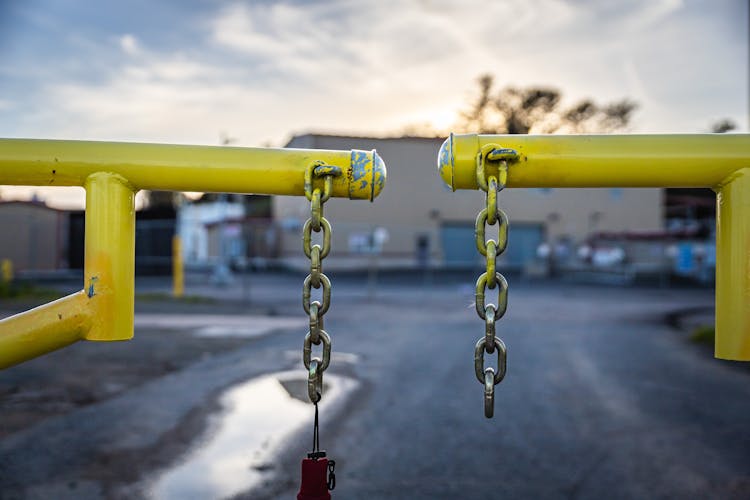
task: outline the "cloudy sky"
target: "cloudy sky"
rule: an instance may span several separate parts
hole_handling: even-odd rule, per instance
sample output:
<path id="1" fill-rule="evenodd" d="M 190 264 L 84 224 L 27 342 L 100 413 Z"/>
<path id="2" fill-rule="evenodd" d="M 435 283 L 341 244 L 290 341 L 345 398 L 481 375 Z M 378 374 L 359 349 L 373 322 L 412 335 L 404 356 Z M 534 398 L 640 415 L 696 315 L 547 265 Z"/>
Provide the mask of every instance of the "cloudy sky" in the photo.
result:
<path id="1" fill-rule="evenodd" d="M 313 2 L 175 0 L 171 1 L 0 0 L 0 137 L 23 137 L 217 144 L 223 132 L 236 139 L 236 145 L 283 145 L 292 134 L 313 131 L 353 134 L 390 133 L 411 124 L 426 123 L 447 130 L 467 101 L 479 73 L 492 72 L 500 85 L 550 85 L 558 87 L 570 101 L 589 96 L 600 101 L 629 97 L 640 104 L 630 129 L 634 132 L 705 132 L 717 119 L 732 118 L 744 133 L 748 130 L 748 2 L 744 0 L 644 0 L 597 2 L 592 0 L 418 1 L 373 0 Z M 4 187 L 3 196 L 17 192 Z"/>

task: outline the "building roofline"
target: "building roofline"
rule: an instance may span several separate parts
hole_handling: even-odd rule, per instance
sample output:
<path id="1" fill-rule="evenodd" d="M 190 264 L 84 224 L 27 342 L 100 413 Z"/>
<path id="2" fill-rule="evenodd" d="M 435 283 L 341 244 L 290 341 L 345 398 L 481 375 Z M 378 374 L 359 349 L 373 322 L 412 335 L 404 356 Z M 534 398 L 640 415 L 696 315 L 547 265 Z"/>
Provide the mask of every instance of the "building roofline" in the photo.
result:
<path id="1" fill-rule="evenodd" d="M 67 212 L 68 210 L 55 207 L 47 205 L 44 201 L 40 200 L 36 201 L 32 200 L 22 200 L 13 199 L 9 200 L 0 200 L 0 206 L 5 205 L 13 205 L 11 204 L 29 206 L 38 208 L 42 208 L 55 211 L 62 212 Z"/>
<path id="2" fill-rule="evenodd" d="M 272 222 L 274 221 L 273 217 L 268 216 L 252 215 L 246 215 L 242 217 L 235 217 L 227 218 L 223 220 L 213 221 L 204 223 L 203 226 L 208 229 L 213 228 L 219 226 L 223 224 L 243 224 L 251 222 Z"/>
<path id="3" fill-rule="evenodd" d="M 374 140 L 383 141 L 394 140 L 392 141 L 401 140 L 436 141 L 444 141 L 446 136 L 437 136 L 431 137 L 427 136 L 397 135 L 349 135 L 331 133 L 307 132 L 308 133 L 293 134 L 283 147 L 289 147 L 290 144 L 297 139 L 308 138 L 319 139 L 343 139 L 366 140 Z"/>

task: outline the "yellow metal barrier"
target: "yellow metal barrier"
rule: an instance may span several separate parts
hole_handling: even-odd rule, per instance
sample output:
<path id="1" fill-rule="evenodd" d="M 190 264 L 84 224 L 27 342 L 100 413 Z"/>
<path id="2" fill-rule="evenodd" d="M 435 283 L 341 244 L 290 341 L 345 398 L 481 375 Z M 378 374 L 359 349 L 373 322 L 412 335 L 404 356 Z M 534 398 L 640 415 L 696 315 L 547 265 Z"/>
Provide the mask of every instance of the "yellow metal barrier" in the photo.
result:
<path id="1" fill-rule="evenodd" d="M 67 297 L 0 321 L 0 368 L 8 367 L 83 339 L 101 341 L 126 340 L 133 336 L 135 222 L 134 195 L 140 189 L 270 194 L 303 196 L 305 171 L 310 162 L 319 161 L 341 168 L 345 175 L 333 179 L 332 196 L 373 200 L 383 189 L 386 178 L 386 167 L 376 152 L 254 148 L 237 148 L 94 142 L 0 139 L 0 185 L 83 186 L 86 192 L 84 290 Z"/>
<path id="2" fill-rule="evenodd" d="M 441 148 L 437 163 L 439 173 L 446 184 L 453 189 L 477 189 L 476 172 L 477 155 L 483 146 L 494 145 L 515 150 L 519 158 L 508 168 L 507 187 L 539 188 L 550 187 L 711 187 L 717 192 L 716 334 L 715 353 L 717 358 L 750 361 L 750 135 L 733 134 L 677 135 L 572 136 L 484 135 L 450 135 Z"/>

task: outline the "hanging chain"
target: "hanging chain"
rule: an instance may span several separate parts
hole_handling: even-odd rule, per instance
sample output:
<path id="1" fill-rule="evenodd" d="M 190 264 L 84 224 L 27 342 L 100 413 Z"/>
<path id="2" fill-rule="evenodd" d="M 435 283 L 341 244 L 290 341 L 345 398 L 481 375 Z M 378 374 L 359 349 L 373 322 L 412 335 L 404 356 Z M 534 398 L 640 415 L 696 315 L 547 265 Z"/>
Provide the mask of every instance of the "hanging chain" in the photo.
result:
<path id="1" fill-rule="evenodd" d="M 321 161 L 315 161 L 308 166 L 305 172 L 304 183 L 305 196 L 311 203 L 311 216 L 305 223 L 303 229 L 303 251 L 310 260 L 310 274 L 305 278 L 303 286 L 303 308 L 309 316 L 309 330 L 304 339 L 303 362 L 308 372 L 308 396 L 316 406 L 322 397 L 323 385 L 323 372 L 329 367 L 331 352 L 331 340 L 323 326 L 323 316 L 329 310 L 331 295 L 331 282 L 322 269 L 322 260 L 330 253 L 331 241 L 331 225 L 323 214 L 323 205 L 331 196 L 333 178 L 342 174 L 340 167 L 327 165 Z M 322 302 L 317 300 L 311 301 L 311 288 L 322 288 Z M 322 344 L 322 358 L 312 357 L 312 346 Z M 312 232 L 322 232 L 322 244 L 312 244 Z M 324 188 L 315 185 L 315 180 L 322 179 Z"/>
<path id="2" fill-rule="evenodd" d="M 485 321 L 485 335 L 476 343 L 474 356 L 475 374 L 480 383 L 484 384 L 484 410 L 486 418 L 491 418 L 494 413 L 494 386 L 502 381 L 506 372 L 506 345 L 496 336 L 495 323 L 505 314 L 507 307 L 508 284 L 504 276 L 496 271 L 496 258 L 506 249 L 508 236 L 508 217 L 497 205 L 498 194 L 505 186 L 507 180 L 508 162 L 516 160 L 519 156 L 514 150 L 502 148 L 497 145 L 489 144 L 481 148 L 476 159 L 476 176 L 478 185 L 486 194 L 486 207 L 479 212 L 475 225 L 476 246 L 479 252 L 486 257 L 486 270 L 478 279 L 476 283 L 475 300 L 476 310 L 480 318 Z M 496 350 L 498 358 L 497 373 L 493 367 L 484 368 L 484 353 L 493 354 Z M 494 289 L 498 288 L 497 304 L 485 304 L 485 288 Z M 497 241 L 493 239 L 486 240 L 485 224 L 492 225 L 499 224 Z"/>

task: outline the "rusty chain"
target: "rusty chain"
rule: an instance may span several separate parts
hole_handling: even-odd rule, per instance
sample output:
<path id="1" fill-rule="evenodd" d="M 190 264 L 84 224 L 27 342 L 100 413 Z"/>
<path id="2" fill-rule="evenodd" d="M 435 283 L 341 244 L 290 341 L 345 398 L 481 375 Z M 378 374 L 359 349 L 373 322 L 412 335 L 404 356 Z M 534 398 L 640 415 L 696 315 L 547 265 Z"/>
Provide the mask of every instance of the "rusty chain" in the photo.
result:
<path id="1" fill-rule="evenodd" d="M 476 172 L 477 184 L 486 194 L 486 207 L 481 210 L 476 218 L 475 229 L 476 246 L 481 255 L 486 256 L 486 270 L 477 280 L 475 290 L 475 305 L 479 317 L 485 321 L 485 334 L 475 345 L 474 361 L 476 378 L 484 385 L 484 410 L 486 418 L 491 418 L 494 413 L 494 387 L 503 380 L 506 372 L 506 346 L 496 335 L 495 324 L 505 313 L 507 306 L 508 285 L 504 276 L 496 271 L 496 258 L 506 249 L 508 237 L 508 216 L 497 206 L 498 194 L 505 186 L 507 180 L 508 162 L 518 158 L 518 154 L 514 151 L 492 144 L 481 147 L 476 159 Z M 484 353 L 493 354 L 496 350 L 498 359 L 496 371 L 493 367 L 484 367 Z M 497 304 L 485 304 L 486 288 L 494 289 L 498 288 Z M 486 239 L 485 226 L 498 224 L 498 240 Z"/>
<path id="2" fill-rule="evenodd" d="M 331 282 L 323 272 L 322 265 L 323 259 L 330 253 L 332 227 L 324 215 L 324 204 L 331 196 L 333 178 L 342 174 L 340 167 L 327 165 L 321 161 L 314 161 L 305 170 L 304 183 L 305 196 L 311 203 L 311 215 L 303 227 L 303 251 L 310 260 L 310 273 L 305 279 L 303 285 L 303 307 L 309 318 L 309 329 L 304 339 L 303 356 L 303 363 L 308 372 L 308 395 L 311 401 L 316 404 L 321 400 L 323 389 L 323 372 L 329 367 L 331 352 L 331 339 L 323 325 L 323 316 L 329 310 L 331 295 Z M 312 289 L 323 288 L 321 301 L 315 300 L 311 301 Z M 312 357 L 312 346 L 322 344 L 322 358 Z M 322 232 L 322 244 L 312 244 L 312 232 Z M 316 180 L 323 180 L 323 187 L 316 186 Z"/>

